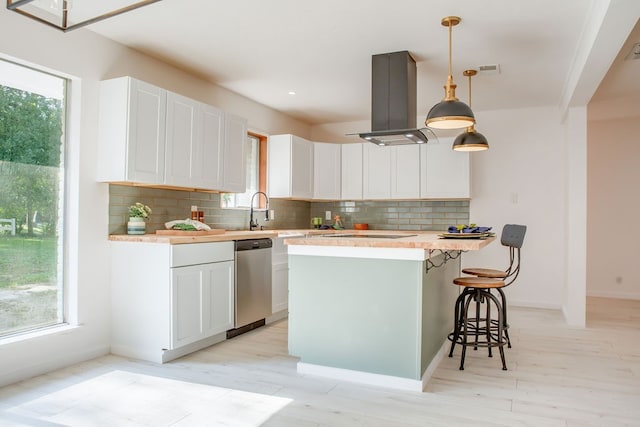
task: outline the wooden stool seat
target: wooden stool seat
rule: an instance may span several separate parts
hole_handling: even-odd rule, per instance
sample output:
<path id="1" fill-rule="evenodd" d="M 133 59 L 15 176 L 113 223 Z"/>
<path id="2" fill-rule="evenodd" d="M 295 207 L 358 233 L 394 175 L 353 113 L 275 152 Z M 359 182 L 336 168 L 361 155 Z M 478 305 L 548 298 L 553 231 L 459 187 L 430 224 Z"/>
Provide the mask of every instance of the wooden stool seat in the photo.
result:
<path id="1" fill-rule="evenodd" d="M 494 278 L 482 277 L 458 277 L 453 280 L 454 284 L 468 288 L 481 289 L 490 289 L 501 288 L 505 286 L 505 282 Z"/>
<path id="2" fill-rule="evenodd" d="M 471 275 L 479 277 L 498 278 L 502 278 L 503 279 L 507 277 L 508 273 L 507 271 L 499 270 L 495 269 L 481 268 L 466 268 L 462 270 L 462 273 Z"/>

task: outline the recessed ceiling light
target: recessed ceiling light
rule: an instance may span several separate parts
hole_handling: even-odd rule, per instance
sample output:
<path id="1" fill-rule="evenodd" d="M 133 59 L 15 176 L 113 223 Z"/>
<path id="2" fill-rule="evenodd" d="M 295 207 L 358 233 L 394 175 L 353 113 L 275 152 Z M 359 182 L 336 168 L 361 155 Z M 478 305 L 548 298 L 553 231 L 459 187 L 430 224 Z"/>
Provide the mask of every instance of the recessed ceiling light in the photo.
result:
<path id="1" fill-rule="evenodd" d="M 296 95 L 296 92 L 294 91 L 289 91 L 288 94 L 294 96 L 292 95 Z"/>

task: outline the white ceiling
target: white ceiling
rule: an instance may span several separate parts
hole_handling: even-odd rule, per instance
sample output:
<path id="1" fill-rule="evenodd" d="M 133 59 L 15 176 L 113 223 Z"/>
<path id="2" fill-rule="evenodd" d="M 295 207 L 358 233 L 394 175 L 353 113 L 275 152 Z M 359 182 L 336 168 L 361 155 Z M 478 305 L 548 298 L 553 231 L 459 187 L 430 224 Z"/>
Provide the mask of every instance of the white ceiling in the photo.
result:
<path id="1" fill-rule="evenodd" d="M 444 16 L 457 15 L 463 20 L 453 31 L 453 73 L 459 99 L 468 100 L 468 86 L 462 70 L 488 64 L 499 64 L 501 72 L 495 75 L 479 75 L 473 79 L 473 109 L 477 111 L 522 107 L 559 105 L 592 4 L 589 0 L 454 0 L 325 0 L 318 2 L 299 0 L 252 0 L 230 1 L 204 0 L 164 0 L 90 26 L 91 30 L 186 70 L 200 77 L 313 125 L 368 119 L 370 114 L 370 89 L 371 55 L 402 50 L 410 51 L 418 63 L 418 113 L 423 115 L 444 96 L 443 87 L 448 71 L 448 31 L 440 22 Z M 638 76 L 639 61 L 621 61 L 619 74 L 632 81 Z M 606 85 L 609 91 L 631 95 L 630 88 L 620 79 Z M 622 69 L 631 62 L 637 63 L 634 70 Z M 640 97 L 640 84 L 634 83 L 633 87 Z M 608 96 L 599 92 L 601 99 Z"/>

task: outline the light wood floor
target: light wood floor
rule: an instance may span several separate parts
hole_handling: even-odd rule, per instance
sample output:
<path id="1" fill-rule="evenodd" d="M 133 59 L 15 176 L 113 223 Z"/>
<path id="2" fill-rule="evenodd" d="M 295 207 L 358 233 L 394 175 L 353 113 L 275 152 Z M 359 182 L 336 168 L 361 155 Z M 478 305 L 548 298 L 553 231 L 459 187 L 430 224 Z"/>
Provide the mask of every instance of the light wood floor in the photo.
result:
<path id="1" fill-rule="evenodd" d="M 296 371 L 296 359 L 287 355 L 287 321 L 281 321 L 164 365 L 158 365 L 111 356 L 103 357 L 0 389 L 0 425 L 58 426 L 416 426 L 502 425 L 557 426 L 640 426 L 640 301 L 630 301 L 590 298 L 588 302 L 588 328 L 576 329 L 566 327 L 558 311 L 518 308 L 510 308 L 510 332 L 514 345 L 506 351 L 508 371 L 501 371 L 499 357 L 487 358 L 485 351 L 469 351 L 464 371 L 458 371 L 459 350 L 453 359 L 443 360 L 423 393 L 403 392 L 299 375 Z"/>

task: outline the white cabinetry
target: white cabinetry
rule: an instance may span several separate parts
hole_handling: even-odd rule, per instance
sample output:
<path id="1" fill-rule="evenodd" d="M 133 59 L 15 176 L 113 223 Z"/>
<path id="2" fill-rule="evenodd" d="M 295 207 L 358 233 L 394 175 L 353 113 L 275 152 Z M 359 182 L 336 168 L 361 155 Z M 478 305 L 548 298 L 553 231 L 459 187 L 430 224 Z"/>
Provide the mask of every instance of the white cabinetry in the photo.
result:
<path id="1" fill-rule="evenodd" d="M 287 246 L 283 243 L 286 238 L 292 237 L 292 235 L 273 238 L 272 259 L 272 314 L 274 314 L 288 309 L 288 257 Z"/>
<path id="2" fill-rule="evenodd" d="M 363 199 L 408 199 L 420 197 L 420 151 L 418 145 L 410 145 L 386 147 L 381 147 L 374 144 L 364 144 L 363 149 Z"/>
<path id="3" fill-rule="evenodd" d="M 341 144 L 341 200 L 362 200 L 363 196 L 363 143 L 355 143 L 353 144 Z"/>
<path id="4" fill-rule="evenodd" d="M 229 192 L 235 192 L 242 193 L 246 191 L 246 172 L 245 153 L 247 137 L 247 123 L 245 119 L 228 113 L 225 116 L 225 134 L 223 155 L 224 161 L 222 190 Z"/>
<path id="5" fill-rule="evenodd" d="M 225 339 L 227 330 L 233 328 L 234 314 L 234 253 L 233 242 L 220 242 L 177 245 L 131 242 L 112 242 L 112 353 L 162 363 Z"/>
<path id="6" fill-rule="evenodd" d="M 314 189 L 313 198 L 321 200 L 339 200 L 341 196 L 341 144 L 313 142 L 314 154 L 314 179 L 313 177 Z"/>
<path id="7" fill-rule="evenodd" d="M 313 157 L 314 152 L 313 143 L 297 136 L 288 134 L 284 135 L 274 135 L 269 138 L 268 147 L 268 193 L 270 197 L 309 199 L 313 197 Z"/>
<path id="8" fill-rule="evenodd" d="M 108 182 L 128 182 L 234 192 L 245 192 L 245 150 L 247 130 L 246 119 L 230 114 L 226 114 L 217 108 L 129 77 L 124 77 L 100 82 L 100 116 L 98 180 Z"/>
<path id="9" fill-rule="evenodd" d="M 165 146 L 166 90 L 128 77 L 124 77 L 101 82 L 99 100 L 100 117 L 98 181 L 123 182 L 134 182 L 150 184 L 163 183 L 165 170 Z"/>
<path id="10" fill-rule="evenodd" d="M 391 197 L 397 199 L 416 199 L 420 197 L 420 145 L 404 145 L 392 147 L 391 154 Z"/>
<path id="11" fill-rule="evenodd" d="M 374 144 L 365 144 L 363 147 L 363 199 L 389 199 L 391 196 L 391 176 L 390 147 L 381 147 Z"/>
<path id="12" fill-rule="evenodd" d="M 438 142 L 430 141 L 420 149 L 421 175 L 420 198 L 470 198 L 470 164 L 469 153 L 453 151 L 451 147 L 453 142 L 452 138 L 443 138 Z"/>
<path id="13" fill-rule="evenodd" d="M 164 184 L 174 186 L 210 189 L 220 189 L 222 184 L 221 163 L 223 161 L 224 113 L 219 109 L 180 95 L 167 91 L 166 148 L 166 163 Z"/>

